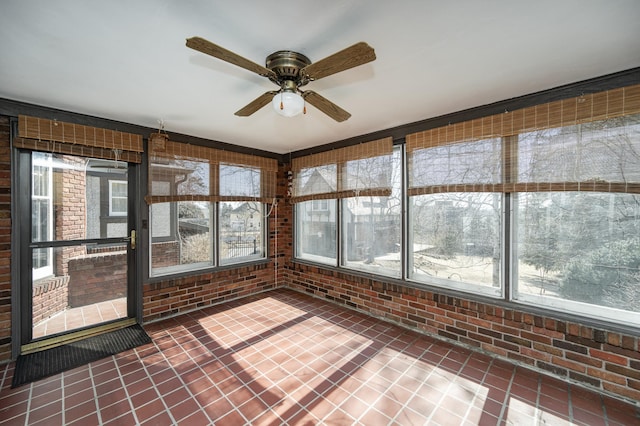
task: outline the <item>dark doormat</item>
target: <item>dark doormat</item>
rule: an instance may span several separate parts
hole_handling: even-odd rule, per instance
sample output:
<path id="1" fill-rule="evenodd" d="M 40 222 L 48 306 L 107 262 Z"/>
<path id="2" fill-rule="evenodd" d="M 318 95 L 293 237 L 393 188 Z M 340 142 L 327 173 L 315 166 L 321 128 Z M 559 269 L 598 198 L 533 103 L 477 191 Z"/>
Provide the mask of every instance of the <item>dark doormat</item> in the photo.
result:
<path id="1" fill-rule="evenodd" d="M 75 368 L 93 361 L 151 342 L 150 338 L 140 325 L 136 324 L 125 328 L 90 337 L 86 339 L 74 342 L 38 352 L 19 356 L 16 362 L 12 384 L 12 388 Z"/>

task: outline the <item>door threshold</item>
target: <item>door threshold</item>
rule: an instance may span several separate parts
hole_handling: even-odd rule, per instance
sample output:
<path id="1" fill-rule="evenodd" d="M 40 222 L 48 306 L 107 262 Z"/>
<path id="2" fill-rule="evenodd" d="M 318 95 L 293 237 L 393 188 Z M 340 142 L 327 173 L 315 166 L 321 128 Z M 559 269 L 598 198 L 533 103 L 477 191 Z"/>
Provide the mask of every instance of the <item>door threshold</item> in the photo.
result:
<path id="1" fill-rule="evenodd" d="M 126 318 L 128 319 L 118 320 L 105 324 L 73 332 L 67 333 L 63 335 L 53 337 L 22 345 L 20 349 L 20 354 L 23 355 L 48 349 L 77 341 L 93 336 L 131 326 L 137 323 L 136 318 Z"/>

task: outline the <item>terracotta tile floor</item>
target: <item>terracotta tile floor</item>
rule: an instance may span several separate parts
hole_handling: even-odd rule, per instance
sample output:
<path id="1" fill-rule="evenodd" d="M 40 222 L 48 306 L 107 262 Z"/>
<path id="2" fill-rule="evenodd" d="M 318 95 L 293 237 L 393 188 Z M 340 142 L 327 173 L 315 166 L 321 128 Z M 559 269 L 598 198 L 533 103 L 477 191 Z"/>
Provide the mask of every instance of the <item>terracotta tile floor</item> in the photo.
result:
<path id="1" fill-rule="evenodd" d="M 640 424 L 639 412 L 636 407 L 477 353 L 472 352 L 288 290 L 278 290 L 145 326 L 153 339 L 152 343 L 16 389 L 10 389 L 13 363 L 0 366 L 0 424 L 153 425 L 252 424 L 261 425 L 299 424 L 430 425 L 537 425 L 541 424 L 618 425 Z"/>
<path id="2" fill-rule="evenodd" d="M 42 321 L 33 327 L 33 338 L 47 336 L 74 329 L 126 317 L 127 315 L 127 298 L 119 298 L 102 302 L 69 309 L 65 310 L 46 320 Z"/>

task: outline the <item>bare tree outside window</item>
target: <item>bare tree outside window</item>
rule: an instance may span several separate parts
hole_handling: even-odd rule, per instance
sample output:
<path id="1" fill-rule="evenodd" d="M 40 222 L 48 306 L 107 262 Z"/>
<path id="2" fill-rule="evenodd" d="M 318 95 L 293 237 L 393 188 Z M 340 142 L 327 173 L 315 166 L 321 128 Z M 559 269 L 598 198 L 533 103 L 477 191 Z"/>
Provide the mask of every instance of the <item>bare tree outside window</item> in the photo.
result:
<path id="1" fill-rule="evenodd" d="M 401 250 L 401 151 L 397 147 L 392 155 L 373 157 L 347 162 L 343 170 L 343 179 L 348 181 L 344 186 L 359 192 L 358 188 L 391 188 L 389 195 L 369 195 L 352 197 L 343 199 L 343 230 L 342 234 L 343 252 L 342 266 L 394 277 L 402 277 Z"/>
<path id="2" fill-rule="evenodd" d="M 576 302 L 640 313 L 640 195 L 616 191 L 604 192 L 609 188 L 624 187 L 629 182 L 640 182 L 640 116 L 628 116 L 521 135 L 519 142 L 520 158 L 518 170 L 520 180 L 538 182 L 581 183 L 588 191 L 535 192 L 519 193 L 517 199 L 517 298 L 536 301 L 554 306 L 563 302 Z M 603 190 L 589 190 L 592 186 Z"/>

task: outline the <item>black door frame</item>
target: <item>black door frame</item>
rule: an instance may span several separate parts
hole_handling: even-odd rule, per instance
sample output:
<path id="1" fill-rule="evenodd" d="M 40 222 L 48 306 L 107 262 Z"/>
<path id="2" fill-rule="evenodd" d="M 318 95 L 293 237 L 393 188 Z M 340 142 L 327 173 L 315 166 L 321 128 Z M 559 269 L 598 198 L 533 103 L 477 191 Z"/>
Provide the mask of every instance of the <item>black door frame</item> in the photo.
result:
<path id="1" fill-rule="evenodd" d="M 141 283 L 139 231 L 139 206 L 137 193 L 141 178 L 141 165 L 133 163 L 128 163 L 127 179 L 128 183 L 128 222 L 127 229 L 130 234 L 126 237 L 90 239 L 31 243 L 31 185 L 32 151 L 13 148 L 12 156 L 13 169 L 17 172 L 12 174 L 12 215 L 14 219 L 12 225 L 12 300 L 12 358 L 16 358 L 21 352 L 24 345 L 37 341 L 45 341 L 51 337 L 32 339 L 32 298 L 33 294 L 32 277 L 32 262 L 31 249 L 43 247 L 62 247 L 90 243 L 127 243 L 127 318 L 108 322 L 105 324 L 134 320 L 139 323 L 142 317 L 141 294 Z M 61 336 L 102 326 L 106 323 L 103 323 L 55 335 L 58 340 Z M 136 248 L 132 249 L 130 238 L 132 230 L 136 234 Z"/>

